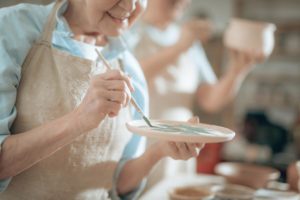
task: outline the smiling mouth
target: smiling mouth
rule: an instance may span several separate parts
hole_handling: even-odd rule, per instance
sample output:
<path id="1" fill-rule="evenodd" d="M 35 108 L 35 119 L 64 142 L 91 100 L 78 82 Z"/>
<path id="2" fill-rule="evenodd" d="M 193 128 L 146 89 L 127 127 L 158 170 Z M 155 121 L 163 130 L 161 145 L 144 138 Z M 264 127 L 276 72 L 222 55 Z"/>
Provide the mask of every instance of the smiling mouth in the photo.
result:
<path id="1" fill-rule="evenodd" d="M 108 12 L 106 13 L 116 22 L 120 24 L 122 24 L 128 21 L 129 16 L 123 17 L 116 17 L 112 15 Z"/>

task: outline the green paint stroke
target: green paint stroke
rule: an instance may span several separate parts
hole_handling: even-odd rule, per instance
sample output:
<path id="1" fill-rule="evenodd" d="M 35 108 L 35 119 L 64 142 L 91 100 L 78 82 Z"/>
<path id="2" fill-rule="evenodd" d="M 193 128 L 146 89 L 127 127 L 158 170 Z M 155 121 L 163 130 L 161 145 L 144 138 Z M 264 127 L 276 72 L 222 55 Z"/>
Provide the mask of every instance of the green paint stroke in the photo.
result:
<path id="1" fill-rule="evenodd" d="M 160 124 L 155 124 L 155 126 L 153 127 L 147 127 L 148 128 L 153 130 L 156 131 L 166 132 L 173 133 L 187 134 L 200 135 L 200 134 L 203 135 L 203 134 L 208 135 L 219 135 L 215 130 L 207 128 L 200 127 L 183 124 L 176 125 Z M 143 127 L 147 128 L 146 127 L 146 126 L 141 126 Z"/>

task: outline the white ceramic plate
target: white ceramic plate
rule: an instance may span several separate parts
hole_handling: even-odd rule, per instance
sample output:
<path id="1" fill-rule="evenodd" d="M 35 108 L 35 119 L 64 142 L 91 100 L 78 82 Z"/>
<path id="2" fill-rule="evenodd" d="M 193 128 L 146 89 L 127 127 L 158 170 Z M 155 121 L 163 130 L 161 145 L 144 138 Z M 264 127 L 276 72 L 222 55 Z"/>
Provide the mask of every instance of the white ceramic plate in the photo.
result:
<path id="1" fill-rule="evenodd" d="M 280 191 L 265 189 L 260 189 L 256 191 L 255 196 L 257 200 L 270 200 L 268 199 L 277 200 L 299 200 L 299 196 L 300 197 L 298 193 L 291 191 Z"/>
<path id="2" fill-rule="evenodd" d="M 172 141 L 179 142 L 207 143 L 212 143 L 223 142 L 228 141 L 233 139 L 235 135 L 235 132 L 229 129 L 222 127 L 213 125 L 205 124 L 199 123 L 201 124 L 192 124 L 188 122 L 175 121 L 157 120 L 151 120 L 151 122 L 154 127 L 148 127 L 143 120 L 136 120 L 127 123 L 127 128 L 132 132 L 144 136 L 160 140 Z"/>

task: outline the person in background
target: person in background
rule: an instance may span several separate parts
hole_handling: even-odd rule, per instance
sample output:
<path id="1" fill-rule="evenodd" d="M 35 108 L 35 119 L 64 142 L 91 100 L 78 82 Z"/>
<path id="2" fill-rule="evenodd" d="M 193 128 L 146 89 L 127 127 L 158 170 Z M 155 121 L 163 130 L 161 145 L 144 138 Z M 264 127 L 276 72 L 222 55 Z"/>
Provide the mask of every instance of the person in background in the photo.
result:
<path id="1" fill-rule="evenodd" d="M 140 137 L 132 135 L 124 126 L 127 121 L 140 118 L 139 114 L 128 105 L 132 94 L 146 114 L 148 110 L 148 96 L 146 82 L 138 63 L 121 42 L 119 36 L 134 23 L 144 8 L 147 1 L 141 0 L 58 0 L 46 6 L 24 4 L 0 9 L 0 143 L 0 200 L 30 200 L 53 199 L 57 200 L 136 199 L 142 188 L 144 179 L 152 167 L 161 159 L 168 156 L 178 159 L 186 159 L 197 155 L 197 149 L 201 148 L 201 144 L 189 143 L 159 142 L 144 150 Z M 115 68 L 108 71 L 101 62 L 97 62 L 96 49 L 101 52 Z M 141 144 L 141 153 L 137 153 Z"/>
<path id="2" fill-rule="evenodd" d="M 199 107 L 204 111 L 214 113 L 220 110 L 234 98 L 242 82 L 255 63 L 256 59 L 255 54 L 238 52 L 231 50 L 227 70 L 218 81 L 216 77 L 202 47 L 201 42 L 207 41 L 211 32 L 211 24 L 209 21 L 196 19 L 179 24 L 177 20 L 181 18 L 190 0 L 149 0 L 147 9 L 142 18 L 142 22 L 137 25 L 134 29 L 138 39 L 134 40 L 128 37 L 131 46 L 142 67 L 149 85 L 150 105 L 150 118 L 156 119 L 183 120 L 192 116 L 195 98 Z M 165 176 L 172 176 L 178 171 L 195 171 L 195 161 L 190 161 L 190 165 L 176 161 L 164 160 L 153 175 L 153 180 L 161 178 Z"/>

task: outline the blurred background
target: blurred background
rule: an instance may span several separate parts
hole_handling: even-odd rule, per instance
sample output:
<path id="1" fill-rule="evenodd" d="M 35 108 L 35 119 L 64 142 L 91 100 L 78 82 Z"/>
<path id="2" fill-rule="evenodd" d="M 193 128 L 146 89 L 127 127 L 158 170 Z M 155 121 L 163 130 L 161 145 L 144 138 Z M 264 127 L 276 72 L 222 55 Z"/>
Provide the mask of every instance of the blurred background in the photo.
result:
<path id="1" fill-rule="evenodd" d="M 286 181 L 286 171 L 289 164 L 300 158 L 300 14 L 299 10 L 300 6 L 300 0 L 193 0 L 185 18 L 195 17 L 208 18 L 213 22 L 214 26 L 213 36 L 204 46 L 206 53 L 218 77 L 226 70 L 221 67 L 226 60 L 227 55 L 223 45 L 223 33 L 229 22 L 232 17 L 236 17 L 275 23 L 277 27 L 276 34 L 276 44 L 273 52 L 269 59 L 255 68 L 246 79 L 241 88 L 236 99 L 224 110 L 220 113 L 212 115 L 200 110 L 195 110 L 202 122 L 222 125 L 237 131 L 237 136 L 234 141 L 225 144 L 221 144 L 211 147 L 210 153 L 202 154 L 198 161 L 198 172 L 203 172 L 212 173 L 212 170 L 217 163 L 223 161 L 232 161 L 254 163 L 273 167 L 281 171 L 281 181 Z M 52 1 L 46 0 L 29 0 L 25 1 L 17 0 L 0 0 L 0 7 L 2 7 L 24 2 L 47 4 Z"/>
<path id="2" fill-rule="evenodd" d="M 223 46 L 223 33 L 231 17 L 235 17 L 275 23 L 277 27 L 275 35 L 275 47 L 273 52 L 269 59 L 255 68 L 246 79 L 241 88 L 236 99 L 221 114 L 210 115 L 198 109 L 201 121 L 220 124 L 234 129 L 239 134 L 234 141 L 225 144 L 222 148 L 220 158 L 215 160 L 210 158 L 202 158 L 201 161 L 205 167 L 205 162 L 209 163 L 211 159 L 211 164 L 207 165 L 212 167 L 217 162 L 221 160 L 232 161 L 239 161 L 263 164 L 277 168 L 282 172 L 281 179 L 286 180 L 286 170 L 289 164 L 298 159 L 300 155 L 300 10 L 300 0 L 254 0 L 250 1 L 244 0 L 212 0 L 208 1 L 202 0 L 193 1 L 189 15 L 206 17 L 211 20 L 215 26 L 214 35 L 212 39 L 204 45 L 208 57 L 217 75 L 220 75 L 226 69 L 220 68 L 226 59 L 226 53 Z M 208 171 L 200 166 L 199 171 Z"/>

